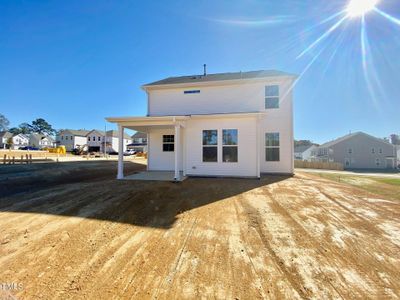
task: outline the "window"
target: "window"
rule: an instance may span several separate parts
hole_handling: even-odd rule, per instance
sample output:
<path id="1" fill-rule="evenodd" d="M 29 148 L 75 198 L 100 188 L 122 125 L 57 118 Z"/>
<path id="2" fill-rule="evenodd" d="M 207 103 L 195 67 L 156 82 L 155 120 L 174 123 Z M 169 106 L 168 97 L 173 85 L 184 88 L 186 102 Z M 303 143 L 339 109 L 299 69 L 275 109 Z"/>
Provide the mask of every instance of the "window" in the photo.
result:
<path id="1" fill-rule="evenodd" d="M 88 137 L 88 141 L 90 141 L 90 137 Z"/>
<path id="2" fill-rule="evenodd" d="M 277 85 L 273 85 L 269 86 L 266 86 L 265 89 L 265 109 L 275 109 L 279 108 L 279 86 Z"/>
<path id="3" fill-rule="evenodd" d="M 383 151 L 382 152 L 382 148 L 381 149 L 380 147 L 379 152 L 381 155 Z"/>
<path id="4" fill-rule="evenodd" d="M 372 154 L 375 154 L 375 148 L 372 148 L 372 152 L 371 150 Z"/>
<path id="5" fill-rule="evenodd" d="M 174 152 L 174 135 L 163 135 L 163 152 Z"/>
<path id="6" fill-rule="evenodd" d="M 200 90 L 186 90 L 185 89 L 184 94 L 193 94 L 200 93 Z"/>
<path id="7" fill-rule="evenodd" d="M 203 130 L 203 162 L 217 162 L 218 160 L 218 135 L 217 130 Z"/>
<path id="8" fill-rule="evenodd" d="M 280 142 L 279 133 L 266 133 L 265 137 L 266 157 L 266 161 L 280 161 Z"/>
<path id="9" fill-rule="evenodd" d="M 279 133 L 266 133 L 265 136 L 266 157 L 266 161 L 280 161 L 280 140 Z"/>
<path id="10" fill-rule="evenodd" d="M 379 166 L 380 166 L 380 159 L 378 158 L 376 158 L 376 165 Z"/>
<path id="11" fill-rule="evenodd" d="M 223 162 L 238 162 L 238 130 L 236 129 L 224 129 L 223 132 Z"/>
<path id="12" fill-rule="evenodd" d="M 347 158 L 345 158 L 345 166 L 348 167 L 350 166 L 350 160 Z"/>
<path id="13" fill-rule="evenodd" d="M 101 137 L 99 135 L 98 140 L 99 141 L 101 141 Z"/>
<path id="14" fill-rule="evenodd" d="M 353 149 L 351 148 L 349 148 L 348 151 L 349 154 L 352 154 L 353 153 Z"/>

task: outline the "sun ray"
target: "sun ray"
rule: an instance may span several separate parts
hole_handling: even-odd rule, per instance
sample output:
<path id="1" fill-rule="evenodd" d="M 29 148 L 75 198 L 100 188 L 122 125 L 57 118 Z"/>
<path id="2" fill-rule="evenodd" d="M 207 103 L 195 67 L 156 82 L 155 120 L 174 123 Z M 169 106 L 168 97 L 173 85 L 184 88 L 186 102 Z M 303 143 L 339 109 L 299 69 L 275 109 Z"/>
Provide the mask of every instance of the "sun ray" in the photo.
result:
<path id="1" fill-rule="evenodd" d="M 285 101 L 286 98 L 289 94 L 303 77 L 310 68 L 319 57 L 326 48 L 327 47 L 325 47 L 321 49 L 306 66 L 293 83 L 286 91 L 282 98 L 282 101 Z"/>
<path id="2" fill-rule="evenodd" d="M 295 58 L 298 59 L 305 55 L 308 52 L 326 38 L 340 26 L 348 17 L 349 16 L 345 16 L 342 18 L 331 27 L 322 35 L 315 41 L 309 46 L 301 53 Z"/>
<path id="3" fill-rule="evenodd" d="M 302 31 L 302 33 L 305 33 L 313 30 L 324 24 L 325 24 L 335 19 L 340 16 L 345 14 L 347 12 L 344 10 L 342 10 L 326 18 L 314 25 Z"/>
<path id="4" fill-rule="evenodd" d="M 368 38 L 366 30 L 366 25 L 365 18 L 363 15 L 361 23 L 361 42 L 362 60 L 363 72 L 367 87 L 369 93 L 376 108 L 376 109 L 380 110 L 379 101 L 379 96 L 377 92 L 374 88 L 374 82 L 380 92 L 382 90 L 382 86 L 380 81 L 376 74 L 373 63 L 372 58 L 370 55 L 372 53 L 370 47 Z"/>
<path id="5" fill-rule="evenodd" d="M 375 11 L 388 20 L 397 25 L 400 26 L 400 19 L 398 19 L 386 13 L 375 7 L 374 10 Z"/>

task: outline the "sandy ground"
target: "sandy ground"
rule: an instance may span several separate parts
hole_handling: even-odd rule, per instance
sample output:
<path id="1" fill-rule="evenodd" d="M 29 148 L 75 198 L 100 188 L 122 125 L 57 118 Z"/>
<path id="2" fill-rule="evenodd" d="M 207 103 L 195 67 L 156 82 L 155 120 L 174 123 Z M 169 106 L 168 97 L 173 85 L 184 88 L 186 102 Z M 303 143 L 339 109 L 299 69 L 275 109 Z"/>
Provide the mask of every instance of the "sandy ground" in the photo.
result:
<path id="1" fill-rule="evenodd" d="M 115 162 L 93 162 L 85 165 L 77 164 L 50 171 L 37 167 L 29 172 L 32 178 L 30 183 L 8 170 L 7 188 L 3 187 L 0 205 L 0 283 L 16 283 L 14 290 L 4 292 L 25 299 L 147 299 L 206 298 L 229 299 L 300 299 L 310 298 L 381 299 L 400 298 L 400 202 L 369 193 L 353 187 L 302 173 L 290 178 L 274 176 L 264 177 L 260 180 L 218 179 L 190 179 L 178 184 L 166 182 L 115 181 Z M 142 165 L 127 163 L 126 168 L 131 172 L 143 169 Z M 46 172 L 53 173 L 52 182 L 42 180 Z M 30 187 L 25 192 L 18 187 L 22 183 Z M 0 185 L 4 184 L 4 172 L 0 177 Z M 75 173 L 81 176 L 77 179 L 70 175 Z"/>

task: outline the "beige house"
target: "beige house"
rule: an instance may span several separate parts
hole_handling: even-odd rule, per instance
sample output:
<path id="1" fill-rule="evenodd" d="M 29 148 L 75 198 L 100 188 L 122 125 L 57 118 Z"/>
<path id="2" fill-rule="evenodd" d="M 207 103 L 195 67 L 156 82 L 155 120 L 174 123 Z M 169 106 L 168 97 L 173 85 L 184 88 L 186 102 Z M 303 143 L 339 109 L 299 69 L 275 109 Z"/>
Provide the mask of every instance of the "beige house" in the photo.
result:
<path id="1" fill-rule="evenodd" d="M 335 162 L 342 163 L 345 169 L 391 169 L 395 168 L 397 155 L 395 146 L 386 141 L 367 134 L 362 132 L 356 132 L 342 137 L 322 145 L 312 151 L 311 160 L 315 161 L 330 162 Z"/>

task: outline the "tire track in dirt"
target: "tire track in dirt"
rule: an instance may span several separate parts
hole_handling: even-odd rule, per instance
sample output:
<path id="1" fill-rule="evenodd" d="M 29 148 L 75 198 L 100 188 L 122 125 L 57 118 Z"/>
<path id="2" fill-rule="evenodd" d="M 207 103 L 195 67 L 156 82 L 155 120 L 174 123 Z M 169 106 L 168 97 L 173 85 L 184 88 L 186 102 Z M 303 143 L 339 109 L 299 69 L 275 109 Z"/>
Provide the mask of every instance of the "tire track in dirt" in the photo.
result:
<path id="1" fill-rule="evenodd" d="M 195 216 L 192 225 L 188 230 L 188 232 L 185 238 L 174 263 L 172 265 L 170 269 L 167 274 L 164 275 L 165 279 L 161 281 L 159 287 L 156 289 L 155 298 L 158 298 L 161 291 L 165 285 L 169 286 L 165 293 L 168 294 L 169 291 L 174 281 L 175 276 L 177 272 L 178 266 L 180 265 L 182 257 L 183 251 L 185 251 L 188 240 L 192 235 L 197 222 L 197 218 Z"/>
<path id="2" fill-rule="evenodd" d="M 251 257 L 248 250 L 248 247 L 244 246 L 244 251 L 250 262 L 253 271 L 259 279 L 261 283 L 262 292 L 262 298 L 266 298 L 269 293 L 270 295 L 270 291 L 269 289 L 264 287 L 265 279 L 256 268 L 252 258 Z M 234 203 L 236 214 L 236 219 L 237 217 L 239 224 L 240 217 L 239 208 L 239 204 L 243 209 L 243 205 L 241 202 L 243 201 L 243 197 L 240 197 L 240 198 L 236 200 L 235 198 Z M 241 233 L 242 237 L 246 243 L 248 245 L 252 245 L 248 240 L 245 233 L 244 232 L 244 228 L 241 228 Z M 280 298 L 284 296 L 280 293 L 280 292 L 275 286 L 274 289 L 274 296 Z M 245 211 L 246 215 L 247 222 L 251 221 L 248 219 L 250 213 Z M 263 243 L 262 239 L 260 237 L 260 241 Z M 244 222 L 243 218 L 242 221 Z"/>
<path id="3" fill-rule="evenodd" d="M 370 274 L 366 277 L 373 277 L 368 281 L 375 287 L 377 286 L 373 283 L 381 281 L 381 278 L 374 272 L 372 272 L 370 267 L 364 270 L 363 269 L 363 265 L 353 263 L 359 261 L 360 254 L 365 252 L 367 255 L 361 256 L 362 257 L 361 261 L 366 260 L 375 259 L 374 255 L 368 249 L 367 245 L 359 247 L 357 243 L 350 243 L 345 240 L 344 242 L 348 247 L 348 249 L 357 249 L 357 258 L 353 257 L 353 252 L 343 255 L 344 249 L 336 250 L 336 247 L 331 247 L 330 251 L 335 254 L 338 260 L 346 260 L 346 267 L 351 266 L 356 269 L 360 271 L 364 274 Z M 400 274 L 395 267 L 387 266 L 382 264 L 375 260 L 375 265 L 377 264 L 387 272 L 393 274 L 398 274 L 395 276 L 400 276 Z M 332 213 L 331 209 L 327 209 L 320 205 L 319 208 L 324 209 L 326 212 L 328 214 L 338 221 L 338 224 L 343 224 L 343 220 L 339 219 L 336 215 Z M 391 282 L 391 288 L 394 293 L 398 295 L 396 291 L 398 291 L 400 287 L 399 285 L 392 281 Z M 276 205 L 280 206 L 286 202 L 282 201 L 275 201 Z M 384 295 L 385 286 L 381 286 L 379 289 Z M 293 211 L 288 215 L 292 217 L 297 214 Z M 319 192 L 323 194 L 320 188 L 316 188 Z M 366 224 L 369 224 L 368 220 L 365 219 Z M 308 198 L 314 198 L 310 194 Z M 308 238 L 312 238 L 310 234 Z M 321 254 L 325 254 L 324 253 L 320 251 Z M 317 248 L 318 244 L 315 245 Z M 340 205 L 339 207 L 343 209 Z M 327 244 L 324 248 L 328 246 Z M 297 221 L 293 219 L 295 222 Z M 352 258 L 350 261 L 350 257 Z"/>
<path id="4" fill-rule="evenodd" d="M 300 281 L 295 278 L 293 278 L 291 270 L 288 269 L 282 261 L 282 260 L 276 253 L 271 245 L 269 241 L 270 237 L 266 236 L 263 230 L 263 223 L 261 219 L 260 215 L 256 209 L 248 203 L 244 201 L 240 203 L 248 215 L 253 217 L 254 227 L 260 237 L 274 264 L 277 270 L 279 270 L 289 282 L 294 290 L 298 293 L 300 297 L 304 299 L 308 299 L 312 296 L 310 292 L 304 289 L 304 282 Z"/>
<path id="5" fill-rule="evenodd" d="M 268 190 L 268 188 L 263 188 L 263 193 L 267 192 L 268 196 L 273 202 L 274 207 L 276 212 L 282 215 L 285 219 L 290 220 L 290 228 L 295 228 L 300 232 L 302 237 L 306 236 L 307 238 L 306 240 L 312 244 L 311 248 L 306 244 L 303 245 L 303 247 L 317 250 L 319 252 L 320 256 L 325 257 L 325 261 L 332 261 L 325 255 L 327 254 L 323 252 L 319 249 L 321 245 L 310 235 L 308 233 L 294 218 L 293 220 L 292 214 L 289 214 L 280 204 Z M 341 288 L 334 286 L 330 280 L 326 280 L 338 294 L 343 296 L 341 290 L 346 288 L 346 284 L 341 284 Z M 338 272 L 336 270 L 336 275 L 340 277 L 342 282 L 346 282 L 345 278 Z M 349 266 L 353 265 L 355 267 L 354 263 L 348 259 L 347 265 Z M 338 251 L 336 255 L 338 258 L 342 257 L 342 254 Z M 337 265 L 336 268 L 339 271 L 342 266 Z M 353 295 L 350 297 L 355 297 L 352 291 L 348 291 L 352 294 L 347 296 Z M 374 281 L 370 279 L 370 284 L 373 285 Z M 325 273 L 319 268 L 320 272 L 323 274 Z M 331 262 L 326 265 L 331 265 Z M 335 260 L 333 263 L 336 265 Z M 327 278 L 325 274 L 324 277 Z"/>

